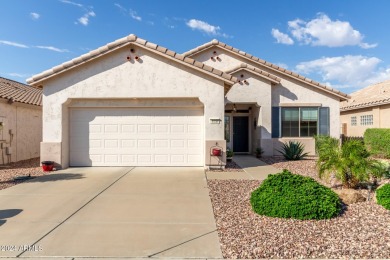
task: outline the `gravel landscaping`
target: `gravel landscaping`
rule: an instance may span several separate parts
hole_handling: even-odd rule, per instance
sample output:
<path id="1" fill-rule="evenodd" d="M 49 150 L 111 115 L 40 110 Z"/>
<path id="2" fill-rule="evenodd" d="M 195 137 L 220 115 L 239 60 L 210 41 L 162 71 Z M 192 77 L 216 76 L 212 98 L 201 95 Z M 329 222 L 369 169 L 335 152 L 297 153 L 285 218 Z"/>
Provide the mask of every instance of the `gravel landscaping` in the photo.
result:
<path id="1" fill-rule="evenodd" d="M 390 258 L 390 212 L 372 201 L 368 201 L 345 205 L 341 216 L 328 220 L 299 220 L 274 218 L 257 215 L 252 209 L 250 203 L 250 193 L 259 186 L 261 182 L 254 180 L 208 180 L 208 184 L 224 258 L 370 258 Z M 294 173 L 314 178 L 322 184 L 333 188 L 342 189 L 335 178 L 328 181 L 319 179 L 316 168 L 316 158 L 309 158 L 298 161 L 287 161 L 282 157 L 263 157 L 261 160 L 281 170 L 286 169 Z M 361 194 L 366 197 L 370 193 L 365 189 L 360 189 Z M 382 181 L 380 183 L 389 182 L 389 180 Z M 371 197 L 375 194 L 371 193 Z"/>
<path id="2" fill-rule="evenodd" d="M 0 165 L 0 190 L 16 185 L 24 181 L 15 181 L 14 178 L 21 176 L 29 176 L 29 175 L 33 177 L 45 175 L 40 166 L 40 162 L 39 158 L 35 158 L 27 160 L 12 163 L 7 165 Z"/>
<path id="3" fill-rule="evenodd" d="M 249 201 L 251 192 L 259 186 L 260 182 L 253 180 L 208 180 L 209 188 L 224 258 L 386 258 L 390 258 L 390 212 L 371 201 L 352 204 L 345 208 L 341 216 L 328 220 L 307 220 L 303 221 L 290 219 L 283 219 L 260 216 L 253 212 Z"/>

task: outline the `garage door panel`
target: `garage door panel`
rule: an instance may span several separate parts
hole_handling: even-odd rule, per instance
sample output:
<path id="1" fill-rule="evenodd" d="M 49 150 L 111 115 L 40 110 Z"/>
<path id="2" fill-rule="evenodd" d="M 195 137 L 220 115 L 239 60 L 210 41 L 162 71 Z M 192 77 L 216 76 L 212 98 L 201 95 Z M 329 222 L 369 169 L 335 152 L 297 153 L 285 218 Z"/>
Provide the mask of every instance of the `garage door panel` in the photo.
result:
<path id="1" fill-rule="evenodd" d="M 70 127 L 70 160 L 71 166 L 175 166 L 203 166 L 203 123 L 204 119 L 202 109 L 166 109 L 162 108 L 156 109 L 133 108 L 113 109 L 71 109 Z"/>
<path id="2" fill-rule="evenodd" d="M 169 132 L 169 125 L 167 124 L 155 124 L 154 127 L 154 133 L 164 134 L 168 134 Z"/>
<path id="3" fill-rule="evenodd" d="M 123 133 L 127 133 L 129 134 L 134 133 L 136 132 L 136 128 L 134 124 L 122 124 L 121 127 L 121 132 Z"/>
<path id="4" fill-rule="evenodd" d="M 122 139 L 120 140 L 121 146 L 121 148 L 136 148 L 136 140 L 132 139 Z"/>
<path id="5" fill-rule="evenodd" d="M 154 142 L 154 148 L 163 148 L 168 149 L 170 147 L 169 144 L 169 140 L 165 139 L 155 139 Z"/>
<path id="6" fill-rule="evenodd" d="M 119 132 L 119 126 L 116 124 L 105 124 L 104 127 L 104 133 L 111 134 L 115 134 L 113 133 L 118 134 Z"/>

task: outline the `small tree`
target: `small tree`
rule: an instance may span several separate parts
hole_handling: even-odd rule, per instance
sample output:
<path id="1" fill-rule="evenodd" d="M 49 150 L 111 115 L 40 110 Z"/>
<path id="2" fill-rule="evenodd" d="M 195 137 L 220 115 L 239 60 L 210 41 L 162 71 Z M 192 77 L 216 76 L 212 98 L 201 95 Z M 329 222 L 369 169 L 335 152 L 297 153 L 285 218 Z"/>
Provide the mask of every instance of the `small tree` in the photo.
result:
<path id="1" fill-rule="evenodd" d="M 378 167 L 378 161 L 369 158 L 369 154 L 362 141 L 356 140 L 351 140 L 347 141 L 341 146 L 336 138 L 328 137 L 321 137 L 321 141 L 317 148 L 319 157 L 317 163 L 320 178 L 326 177 L 333 172 L 336 178 L 341 181 L 344 187 L 350 188 L 354 188 L 359 182 L 368 180 L 371 177 L 380 177 L 382 171 Z"/>

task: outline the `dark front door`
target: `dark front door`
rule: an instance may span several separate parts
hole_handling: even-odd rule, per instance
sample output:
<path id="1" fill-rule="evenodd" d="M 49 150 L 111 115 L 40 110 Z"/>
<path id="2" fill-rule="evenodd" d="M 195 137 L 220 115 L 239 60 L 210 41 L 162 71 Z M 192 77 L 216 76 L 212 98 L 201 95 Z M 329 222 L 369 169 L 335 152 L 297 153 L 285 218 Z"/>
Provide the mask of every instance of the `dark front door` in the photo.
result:
<path id="1" fill-rule="evenodd" d="M 248 129 L 248 119 L 247 115 L 242 117 L 233 117 L 233 151 L 236 152 L 249 152 Z"/>

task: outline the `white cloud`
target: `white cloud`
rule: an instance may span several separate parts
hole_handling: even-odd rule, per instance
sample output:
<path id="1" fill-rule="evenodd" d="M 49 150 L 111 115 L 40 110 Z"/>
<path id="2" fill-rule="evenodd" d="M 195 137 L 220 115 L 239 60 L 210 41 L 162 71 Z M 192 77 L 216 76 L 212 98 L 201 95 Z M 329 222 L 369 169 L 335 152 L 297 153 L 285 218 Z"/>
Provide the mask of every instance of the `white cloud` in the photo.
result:
<path id="1" fill-rule="evenodd" d="M 126 12 L 127 12 L 127 9 L 120 5 L 121 4 L 115 3 L 113 4 L 121 10 L 121 11 Z"/>
<path id="2" fill-rule="evenodd" d="M 192 19 L 186 23 L 188 27 L 192 28 L 192 29 L 201 31 L 206 33 L 210 35 L 218 35 L 220 30 L 220 27 L 211 25 L 206 22 L 200 20 Z"/>
<path id="3" fill-rule="evenodd" d="M 28 46 L 23 44 L 10 41 L 2 40 L 0 40 L 0 44 L 7 45 L 15 47 L 24 48 L 29 48 Z"/>
<path id="4" fill-rule="evenodd" d="M 94 17 L 97 15 L 92 11 L 90 11 L 88 12 L 78 19 L 78 22 L 85 26 L 87 26 L 89 23 L 89 19 L 90 17 Z"/>
<path id="5" fill-rule="evenodd" d="M 80 7 L 83 7 L 83 5 L 78 3 L 66 0 L 58 0 L 61 2 L 67 4 L 69 4 Z"/>
<path id="6" fill-rule="evenodd" d="M 127 10 L 126 8 L 119 4 L 118 3 L 114 3 L 115 6 L 119 8 L 121 12 L 126 13 L 128 13 L 132 19 L 139 21 L 142 21 L 142 17 L 137 14 L 137 12 L 131 9 Z M 152 25 L 153 25 L 155 24 L 151 21 L 147 22 Z"/>
<path id="7" fill-rule="evenodd" d="M 354 56 L 350 55 L 345 56 L 331 57 L 323 57 L 319 59 L 306 62 L 299 63 L 296 67 L 297 72 L 307 74 L 315 73 L 320 75 L 323 81 L 328 82 L 328 84 L 338 88 L 348 88 L 365 87 L 372 84 L 383 81 L 390 78 L 390 68 L 378 67 L 382 61 L 378 58 L 374 57 L 369 57 L 358 55 Z M 332 84 L 329 82 L 336 82 Z"/>
<path id="8" fill-rule="evenodd" d="M 200 31 L 205 33 L 209 35 L 217 36 L 221 36 L 225 38 L 232 38 L 234 37 L 225 33 L 221 33 L 221 29 L 219 26 L 215 26 L 208 23 L 204 21 L 194 19 L 190 19 L 190 20 L 186 22 L 186 25 L 191 28 L 191 29 Z"/>
<path id="9" fill-rule="evenodd" d="M 131 9 L 129 11 L 130 17 L 138 21 L 142 21 L 142 17 L 138 16 L 136 11 L 135 11 Z"/>
<path id="10" fill-rule="evenodd" d="M 90 17 L 94 17 L 96 16 L 95 12 L 92 11 L 93 7 L 92 6 L 86 7 L 83 5 L 79 3 L 70 1 L 68 0 L 58 0 L 61 2 L 67 4 L 73 5 L 79 7 L 85 11 L 86 13 L 81 17 L 76 20 L 78 21 L 74 23 L 77 24 L 81 24 L 85 26 L 87 26 L 89 23 L 89 19 Z"/>
<path id="11" fill-rule="evenodd" d="M 35 46 L 36 48 L 45 49 L 57 52 L 61 52 L 61 53 L 65 52 L 69 52 L 69 50 L 65 49 L 61 49 L 51 46 Z"/>
<path id="12" fill-rule="evenodd" d="M 271 31 L 272 36 L 277 40 L 277 43 L 280 43 L 290 45 L 294 44 L 294 42 L 288 35 L 281 32 L 277 29 L 274 29 L 274 27 Z"/>
<path id="13" fill-rule="evenodd" d="M 365 49 L 377 47 L 377 44 L 369 44 L 363 41 L 364 35 L 354 29 L 348 21 L 331 20 L 326 14 L 318 13 L 317 17 L 307 22 L 300 19 L 296 19 L 288 22 L 288 27 L 292 37 L 302 44 L 317 46 L 337 47 L 348 46 L 358 46 Z M 284 35 L 288 37 L 285 33 Z"/>
<path id="14" fill-rule="evenodd" d="M 33 20 L 38 20 L 40 18 L 40 14 L 33 12 L 30 13 L 30 18 Z"/>

